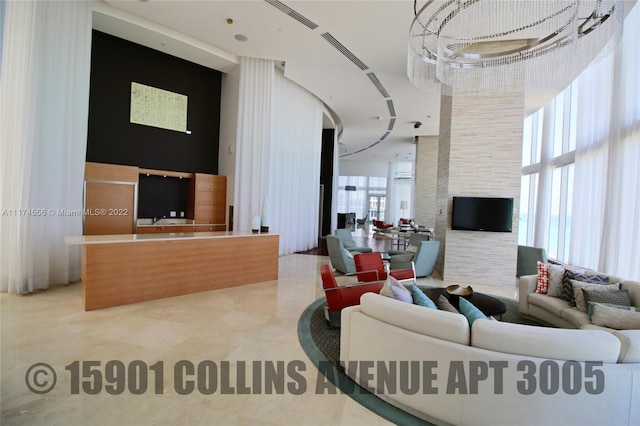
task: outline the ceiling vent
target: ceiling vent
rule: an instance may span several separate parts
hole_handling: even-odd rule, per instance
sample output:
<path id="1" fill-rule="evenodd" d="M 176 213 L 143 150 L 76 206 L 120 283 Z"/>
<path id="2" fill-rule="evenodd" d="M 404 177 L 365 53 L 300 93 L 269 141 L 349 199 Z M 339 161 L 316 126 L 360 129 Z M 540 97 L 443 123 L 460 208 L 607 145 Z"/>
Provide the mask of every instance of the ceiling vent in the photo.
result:
<path id="1" fill-rule="evenodd" d="M 385 99 L 390 97 L 389 93 L 386 90 L 382 85 L 377 76 L 372 72 L 369 73 L 367 73 L 367 75 L 375 86 L 380 92 Z"/>
<path id="2" fill-rule="evenodd" d="M 277 0 L 264 0 L 268 3 L 277 8 L 291 17 L 309 28 L 313 30 L 319 26 L 315 23 L 294 10 Z"/>
<path id="3" fill-rule="evenodd" d="M 327 32 L 322 34 L 322 37 L 335 47 L 339 51 L 363 71 L 369 69 L 366 65 L 344 46 L 329 33 Z"/>
<path id="4" fill-rule="evenodd" d="M 391 117 L 395 117 L 396 115 L 395 109 L 392 100 L 387 100 L 388 109 Z"/>

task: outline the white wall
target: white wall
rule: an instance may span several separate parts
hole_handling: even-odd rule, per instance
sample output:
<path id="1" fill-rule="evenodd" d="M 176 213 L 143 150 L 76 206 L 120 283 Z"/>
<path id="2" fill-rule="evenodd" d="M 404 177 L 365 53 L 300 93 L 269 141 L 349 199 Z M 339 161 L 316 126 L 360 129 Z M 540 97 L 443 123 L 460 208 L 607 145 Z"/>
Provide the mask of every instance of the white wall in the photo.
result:
<path id="1" fill-rule="evenodd" d="M 389 162 L 385 161 L 369 161 L 347 160 L 339 160 L 339 168 L 337 172 L 339 176 L 357 176 L 380 177 L 388 177 L 388 172 Z"/>
<path id="2" fill-rule="evenodd" d="M 218 174 L 223 175 L 227 177 L 227 206 L 233 205 L 233 201 L 235 188 L 235 170 L 237 131 L 238 113 L 239 85 L 239 75 L 240 67 L 238 66 L 228 73 L 222 75 L 221 100 L 220 125 Z M 227 216 L 227 220 L 231 219 Z"/>

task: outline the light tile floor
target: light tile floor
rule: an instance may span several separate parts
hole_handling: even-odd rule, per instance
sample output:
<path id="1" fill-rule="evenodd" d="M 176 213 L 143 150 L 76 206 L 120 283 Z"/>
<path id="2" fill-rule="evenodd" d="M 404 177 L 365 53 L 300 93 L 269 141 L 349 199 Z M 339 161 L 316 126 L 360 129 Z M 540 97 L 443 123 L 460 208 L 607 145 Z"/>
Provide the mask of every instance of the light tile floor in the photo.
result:
<path id="1" fill-rule="evenodd" d="M 197 425 L 214 424 L 237 425 L 380 425 L 389 423 L 361 406 L 344 394 L 316 394 L 317 372 L 299 344 L 296 330 L 299 316 L 310 303 L 323 296 L 320 285 L 319 266 L 328 262 L 328 257 L 296 254 L 280 257 L 279 280 L 88 312 L 82 311 L 80 285 L 53 286 L 48 290 L 25 296 L 0 294 L 1 324 L 0 399 L 2 425 L 147 425 Z M 283 394 L 240 394 L 236 379 L 236 367 L 245 361 L 248 387 L 252 389 L 252 361 L 266 363 L 282 361 L 287 365 L 298 360 L 303 362 L 300 372 L 302 379 L 294 380 L 291 375 L 285 375 L 284 383 L 306 384 L 306 390 L 298 395 L 285 389 Z M 129 367 L 139 360 L 149 367 L 159 361 L 163 362 L 164 379 L 157 384 L 153 371 L 148 370 L 148 390 L 140 396 L 126 391 L 114 396 L 105 391 L 108 385 L 122 382 L 107 377 L 107 361 L 118 360 Z M 213 361 L 218 369 L 217 390 L 209 396 L 195 390 L 187 395 L 180 395 L 174 388 L 175 382 L 188 383 L 191 379 L 206 387 L 205 375 L 187 375 L 184 382 L 174 376 L 174 367 L 181 359 L 198 367 L 202 360 Z M 72 382 L 70 367 L 74 361 L 80 361 L 90 376 L 91 367 L 86 361 L 100 361 L 99 371 L 105 375 L 98 395 L 88 395 L 80 381 L 79 394 L 71 394 Z M 55 388 L 47 394 L 37 394 L 30 391 L 25 383 L 27 370 L 35 363 L 48 363 L 54 370 L 58 379 Z M 515 287 L 473 286 L 476 290 L 515 298 Z M 222 393 L 223 360 L 231 363 L 231 385 L 235 390 Z M 440 280 L 419 279 L 419 284 L 444 285 Z M 43 374 L 32 377 L 40 384 L 52 377 Z M 162 385 L 164 394 L 154 394 L 154 384 Z M 119 376 L 118 363 L 112 363 L 115 378 Z"/>

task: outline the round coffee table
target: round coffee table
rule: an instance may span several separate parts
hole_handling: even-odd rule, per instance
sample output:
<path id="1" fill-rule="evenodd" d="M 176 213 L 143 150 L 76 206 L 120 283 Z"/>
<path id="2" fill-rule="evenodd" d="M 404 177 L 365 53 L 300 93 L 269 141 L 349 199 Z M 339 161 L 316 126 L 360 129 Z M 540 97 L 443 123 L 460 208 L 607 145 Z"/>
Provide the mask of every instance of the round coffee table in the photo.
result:
<path id="1" fill-rule="evenodd" d="M 497 298 L 489 295 L 474 292 L 471 296 L 464 297 L 486 315 L 489 316 L 501 315 L 505 313 L 507 309 L 506 304 Z M 427 288 L 422 291 L 432 300 L 436 303 L 440 295 L 444 295 L 456 309 L 459 309 L 459 296 L 448 294 L 445 288 Z"/>

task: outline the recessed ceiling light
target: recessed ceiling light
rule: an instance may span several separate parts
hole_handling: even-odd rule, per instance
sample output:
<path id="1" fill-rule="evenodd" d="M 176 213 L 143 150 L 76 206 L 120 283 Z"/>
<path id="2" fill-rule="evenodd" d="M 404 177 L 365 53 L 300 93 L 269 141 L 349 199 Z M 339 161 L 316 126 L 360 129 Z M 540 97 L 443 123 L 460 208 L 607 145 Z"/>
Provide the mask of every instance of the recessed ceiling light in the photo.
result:
<path id="1" fill-rule="evenodd" d="M 248 37 L 242 34 L 237 34 L 233 37 L 237 40 L 242 42 L 246 42 L 248 39 Z"/>

